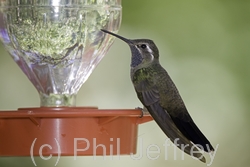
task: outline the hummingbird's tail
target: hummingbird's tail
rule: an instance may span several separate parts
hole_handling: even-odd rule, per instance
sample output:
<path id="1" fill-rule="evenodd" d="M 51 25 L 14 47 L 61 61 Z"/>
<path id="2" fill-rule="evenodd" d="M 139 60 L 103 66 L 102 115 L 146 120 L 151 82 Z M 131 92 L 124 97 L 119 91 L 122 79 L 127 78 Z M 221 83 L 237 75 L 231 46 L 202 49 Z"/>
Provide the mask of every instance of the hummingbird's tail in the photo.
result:
<path id="1" fill-rule="evenodd" d="M 191 141 L 197 146 L 201 149 L 207 152 L 215 151 L 213 147 L 208 140 L 200 130 L 194 122 L 187 112 L 185 112 L 188 121 L 184 121 L 178 117 L 171 116 L 172 119 L 177 127 L 185 136 L 186 137 Z"/>
<path id="2" fill-rule="evenodd" d="M 184 136 L 176 126 L 171 117 L 165 110 L 166 109 L 162 108 L 158 102 L 152 104 L 151 105 L 146 107 L 150 113 L 153 118 L 163 131 L 177 147 L 186 153 L 192 156 L 197 158 L 201 161 L 205 163 L 206 161 L 205 157 L 203 155 L 199 150 L 189 139 Z"/>

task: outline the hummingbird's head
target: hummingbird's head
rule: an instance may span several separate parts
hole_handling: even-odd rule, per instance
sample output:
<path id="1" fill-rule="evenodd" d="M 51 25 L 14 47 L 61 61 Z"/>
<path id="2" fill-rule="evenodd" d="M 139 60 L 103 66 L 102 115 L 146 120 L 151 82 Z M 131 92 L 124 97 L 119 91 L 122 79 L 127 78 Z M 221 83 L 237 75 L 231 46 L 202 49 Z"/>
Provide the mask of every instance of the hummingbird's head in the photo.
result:
<path id="1" fill-rule="evenodd" d="M 152 40 L 146 39 L 133 39 L 135 40 L 128 39 L 113 33 L 106 30 L 101 29 L 101 31 L 112 35 L 122 40 L 128 44 L 131 50 L 132 56 L 131 63 L 131 67 L 134 67 L 132 68 L 139 66 L 144 67 L 142 66 L 147 66 L 155 62 L 158 62 L 159 60 L 159 52 L 157 47 Z"/>

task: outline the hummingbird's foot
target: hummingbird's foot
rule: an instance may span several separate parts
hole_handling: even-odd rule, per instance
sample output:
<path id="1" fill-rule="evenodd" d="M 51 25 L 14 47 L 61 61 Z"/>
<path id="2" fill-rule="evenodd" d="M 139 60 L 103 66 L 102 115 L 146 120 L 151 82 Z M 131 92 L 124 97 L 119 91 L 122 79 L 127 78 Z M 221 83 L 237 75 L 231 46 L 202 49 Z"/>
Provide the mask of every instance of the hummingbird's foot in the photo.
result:
<path id="1" fill-rule="evenodd" d="M 139 107 L 135 108 L 141 110 L 141 116 L 138 118 L 141 118 L 145 115 L 149 115 L 150 114 L 147 109 L 146 107 L 140 108 L 142 107 Z"/>

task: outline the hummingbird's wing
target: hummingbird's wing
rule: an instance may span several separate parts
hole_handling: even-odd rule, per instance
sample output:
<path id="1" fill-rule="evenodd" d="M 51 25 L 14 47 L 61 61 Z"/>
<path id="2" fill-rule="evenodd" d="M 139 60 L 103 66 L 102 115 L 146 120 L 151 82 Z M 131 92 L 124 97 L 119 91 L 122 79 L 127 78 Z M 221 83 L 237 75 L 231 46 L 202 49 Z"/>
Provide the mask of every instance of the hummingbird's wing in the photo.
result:
<path id="1" fill-rule="evenodd" d="M 155 112 L 159 114 L 157 115 L 165 117 L 159 113 L 161 108 L 167 113 L 171 120 L 182 134 L 193 143 L 201 149 L 207 152 L 214 151 L 214 149 L 208 140 L 199 129 L 194 122 L 189 114 L 181 97 L 175 85 L 164 68 L 163 68 L 158 64 L 156 68 L 157 73 L 153 73 L 148 71 L 146 75 L 144 74 L 142 79 L 140 81 L 134 82 L 135 88 L 139 95 L 138 96 L 146 108 L 154 108 L 152 109 L 148 109 L 149 111 L 152 110 L 155 114 Z M 156 110 L 156 104 L 158 104 L 158 110 Z"/>
<path id="2" fill-rule="evenodd" d="M 165 69 L 161 68 L 160 77 L 158 78 L 160 81 L 164 86 L 157 87 L 156 89 L 159 90 L 161 106 L 168 112 L 176 126 L 182 133 L 182 134 L 195 144 L 197 146 L 201 149 L 207 152 L 214 151 L 213 147 L 208 140 L 200 130 L 194 122 L 189 114 L 181 97 L 175 85 L 169 76 Z"/>
<path id="3" fill-rule="evenodd" d="M 192 156 L 196 157 L 203 162 L 205 162 L 206 161 L 204 157 L 193 143 L 191 143 L 189 139 L 180 131 L 165 108 L 162 107 L 160 103 L 160 94 L 157 87 L 152 83 L 148 80 L 143 80 L 134 84 L 137 94 L 138 97 L 143 104 L 148 110 L 156 122 L 164 132 L 176 146 L 186 153 Z"/>

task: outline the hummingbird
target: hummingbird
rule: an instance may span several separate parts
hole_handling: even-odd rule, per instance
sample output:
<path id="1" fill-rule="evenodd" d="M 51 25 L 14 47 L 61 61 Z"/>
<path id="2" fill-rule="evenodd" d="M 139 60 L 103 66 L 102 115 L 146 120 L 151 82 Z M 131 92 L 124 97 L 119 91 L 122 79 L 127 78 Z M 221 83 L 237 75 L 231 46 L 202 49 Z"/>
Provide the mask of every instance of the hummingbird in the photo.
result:
<path id="1" fill-rule="evenodd" d="M 161 65 L 159 61 L 159 50 L 153 41 L 149 39 L 128 39 L 103 29 L 100 30 L 114 36 L 120 39 L 129 45 L 131 52 L 130 76 L 138 98 L 153 118 L 158 125 L 170 140 L 179 148 L 186 153 L 197 158 L 205 164 L 206 160 L 200 150 L 202 150 L 208 153 L 214 151 L 213 147 L 194 122 L 189 113 L 174 83 L 165 69 Z"/>

